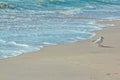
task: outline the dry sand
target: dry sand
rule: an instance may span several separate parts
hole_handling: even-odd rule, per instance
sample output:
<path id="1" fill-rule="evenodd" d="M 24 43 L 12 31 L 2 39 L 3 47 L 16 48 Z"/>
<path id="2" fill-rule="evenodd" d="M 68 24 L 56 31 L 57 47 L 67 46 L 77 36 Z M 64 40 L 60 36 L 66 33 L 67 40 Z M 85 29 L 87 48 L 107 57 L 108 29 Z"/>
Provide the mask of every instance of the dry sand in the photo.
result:
<path id="1" fill-rule="evenodd" d="M 27 54 L 23 54 L 23 55 L 11 58 L 5 59 L 1 59 L 0 62 L 0 80 L 120 80 L 120 35 L 120 21 L 106 21 L 102 22 L 98 22 L 103 24 L 107 23 L 116 24 L 116 26 L 108 28 L 106 28 L 101 31 L 97 31 L 97 36 L 94 37 L 94 38 L 78 42 L 69 44 L 56 45 L 52 46 L 47 46 L 39 51 Z M 104 47 L 97 47 L 97 45 L 92 43 L 91 41 L 95 39 L 100 35 L 104 36 L 105 39 L 103 43 Z"/>

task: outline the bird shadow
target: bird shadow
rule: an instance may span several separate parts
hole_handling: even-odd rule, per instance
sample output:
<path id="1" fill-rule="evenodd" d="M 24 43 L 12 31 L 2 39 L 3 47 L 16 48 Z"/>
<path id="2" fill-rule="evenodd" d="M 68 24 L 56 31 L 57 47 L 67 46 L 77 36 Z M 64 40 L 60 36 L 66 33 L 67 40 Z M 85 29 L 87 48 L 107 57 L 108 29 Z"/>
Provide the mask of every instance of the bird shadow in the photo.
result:
<path id="1" fill-rule="evenodd" d="M 112 46 L 102 45 L 103 48 L 115 48 Z"/>

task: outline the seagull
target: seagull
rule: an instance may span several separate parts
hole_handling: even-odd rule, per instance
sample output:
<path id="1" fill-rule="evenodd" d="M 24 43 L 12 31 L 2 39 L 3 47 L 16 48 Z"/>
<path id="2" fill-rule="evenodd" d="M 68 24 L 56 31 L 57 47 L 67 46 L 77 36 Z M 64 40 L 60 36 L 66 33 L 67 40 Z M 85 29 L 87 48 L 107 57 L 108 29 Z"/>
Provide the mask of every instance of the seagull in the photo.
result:
<path id="1" fill-rule="evenodd" d="M 98 44 L 98 47 L 102 47 L 104 46 L 100 44 L 103 42 L 104 37 L 102 36 L 101 36 L 96 40 L 93 42 Z"/>

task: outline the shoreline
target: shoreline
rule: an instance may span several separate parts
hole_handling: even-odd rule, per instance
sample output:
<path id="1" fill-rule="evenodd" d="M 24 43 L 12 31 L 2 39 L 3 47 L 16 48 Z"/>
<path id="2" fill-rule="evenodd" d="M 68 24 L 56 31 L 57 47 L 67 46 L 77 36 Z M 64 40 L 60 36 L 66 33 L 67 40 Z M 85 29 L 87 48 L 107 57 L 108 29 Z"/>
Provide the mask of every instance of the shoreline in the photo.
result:
<path id="1" fill-rule="evenodd" d="M 119 39 L 120 40 L 119 36 L 120 32 L 120 28 L 117 26 L 120 26 L 120 22 L 119 20 L 117 21 L 109 21 L 97 22 L 100 24 L 115 24 L 115 26 L 111 27 L 103 28 L 103 29 L 99 31 L 95 31 L 96 35 L 96 36 L 90 39 L 85 40 L 76 42 L 74 43 L 63 44 L 57 45 L 53 45 L 47 46 L 43 48 L 39 51 L 22 54 L 22 55 L 10 58 L 2 59 L 0 59 L 0 75 L 1 75 L 0 79 L 3 80 L 41 80 L 81 80 L 119 80 L 120 78 L 120 61 L 119 63 L 120 57 L 119 59 L 120 53 L 119 49 L 120 47 Z M 97 45 L 92 43 L 91 41 L 96 39 L 101 35 L 105 37 L 105 39 L 103 43 L 104 47 L 97 47 Z"/>
<path id="2" fill-rule="evenodd" d="M 41 50 L 41 49 L 51 46 L 57 46 L 62 45 L 73 44 L 79 42 L 81 42 L 92 39 L 92 38 L 96 37 L 97 33 L 98 32 L 104 29 L 104 28 L 108 28 L 113 26 L 115 26 L 108 22 L 111 22 L 111 19 L 110 21 L 106 20 L 108 21 L 104 20 L 106 21 L 96 21 L 92 23 L 95 24 L 100 24 L 102 26 L 102 24 L 109 24 L 105 26 L 105 25 L 103 25 L 104 27 L 101 28 L 103 29 L 91 31 L 90 33 L 94 34 L 88 38 L 83 39 L 74 41 L 70 41 L 65 43 L 57 44 L 51 44 L 51 43 L 47 45 L 42 46 L 40 49 L 38 49 L 28 52 L 24 52 L 18 55 L 14 56 L 7 57 L 3 58 L 0 58 L 0 60 L 5 59 L 9 59 L 14 57 L 18 57 L 25 54 L 34 53 L 42 51 Z M 120 21 L 120 20 L 112 20 L 115 21 Z M 105 22 L 107 23 L 104 23 Z"/>
<path id="3" fill-rule="evenodd" d="M 46 47 L 51 46 L 55 46 L 68 44 L 72 44 L 78 42 L 79 42 L 90 39 L 96 36 L 96 32 L 99 31 L 101 30 L 95 30 L 90 32 L 89 30 L 89 33 L 93 34 L 87 38 L 85 38 L 78 40 L 80 39 L 76 40 L 78 39 L 71 41 L 69 41 L 65 43 L 56 44 L 58 43 L 53 44 L 55 43 L 51 44 L 53 43 L 48 43 L 39 47 L 39 49 L 37 46 L 35 50 L 33 50 L 26 52 L 28 51 L 24 52 L 21 52 L 20 54 L 7 57 L 4 57 L 0 58 L 0 60 L 3 59 L 7 59 L 19 56 L 26 54 L 39 52 L 40 50 Z M 91 25 L 92 24 L 97 24 L 97 21 L 92 21 Z M 106 26 L 104 25 L 103 26 L 105 26 L 106 29 Z M 90 19 L 91 19 L 91 18 L 90 17 Z M 108 27 L 109 27 L 109 26 L 108 25 Z M 103 28 L 102 27 L 102 29 L 103 29 Z M 102 26 L 102 25 L 101 25 L 101 26 Z"/>

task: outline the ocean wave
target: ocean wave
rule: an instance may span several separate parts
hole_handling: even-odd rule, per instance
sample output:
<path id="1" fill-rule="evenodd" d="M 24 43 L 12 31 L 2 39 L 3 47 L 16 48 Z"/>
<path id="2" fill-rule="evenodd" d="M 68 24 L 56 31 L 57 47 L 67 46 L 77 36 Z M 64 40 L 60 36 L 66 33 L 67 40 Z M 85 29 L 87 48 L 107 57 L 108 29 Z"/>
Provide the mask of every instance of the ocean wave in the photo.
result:
<path id="1" fill-rule="evenodd" d="M 16 43 L 15 41 L 10 41 L 8 42 L 2 39 L 0 39 L 0 44 L 13 45 L 17 47 L 27 47 L 25 48 L 31 47 L 29 45 L 25 44 Z"/>
<path id="2" fill-rule="evenodd" d="M 16 56 L 17 56 L 23 53 L 25 51 L 19 50 L 20 51 L 16 50 L 18 51 L 14 50 L 0 50 L 0 59 L 5 58 Z"/>
<path id="3" fill-rule="evenodd" d="M 0 8 L 5 8 L 5 9 L 7 8 L 12 9 L 25 10 L 23 9 L 30 10 L 43 10 L 43 11 L 47 10 L 51 11 L 49 10 L 67 10 L 68 6 L 70 8 L 78 8 L 78 7 L 82 9 L 94 9 L 102 7 L 102 8 L 107 5 L 114 5 L 120 6 L 120 2 L 117 0 L 4 0 L 6 1 L 2 0 L 3 1 L 5 2 L 0 2 Z M 115 6 L 111 6 L 113 7 Z"/>
<path id="4" fill-rule="evenodd" d="M 6 41 L 1 39 L 0 38 L 0 43 L 6 43 Z"/>
<path id="5" fill-rule="evenodd" d="M 55 13 L 67 16 L 77 15 L 76 14 L 82 13 L 82 10 L 79 8 L 74 8 L 76 9 L 71 9 L 58 11 Z"/>
<path id="6" fill-rule="evenodd" d="M 57 45 L 55 43 L 43 42 L 43 45 Z"/>
<path id="7" fill-rule="evenodd" d="M 36 2 L 65 2 L 66 0 L 33 0 L 33 1 L 36 1 Z M 32 1 L 32 0 L 31 0 Z"/>
<path id="8" fill-rule="evenodd" d="M 104 4 L 116 5 L 120 5 L 120 4 L 119 0 L 94 0 L 94 1 L 99 3 Z"/>
<path id="9" fill-rule="evenodd" d="M 13 41 L 7 43 L 9 44 L 20 47 L 29 47 L 29 45 L 24 44 L 20 44 Z"/>

